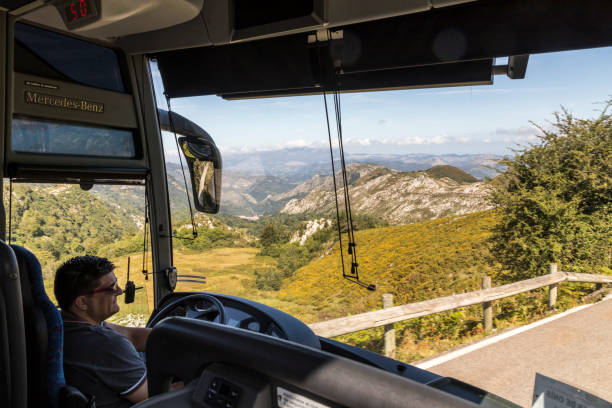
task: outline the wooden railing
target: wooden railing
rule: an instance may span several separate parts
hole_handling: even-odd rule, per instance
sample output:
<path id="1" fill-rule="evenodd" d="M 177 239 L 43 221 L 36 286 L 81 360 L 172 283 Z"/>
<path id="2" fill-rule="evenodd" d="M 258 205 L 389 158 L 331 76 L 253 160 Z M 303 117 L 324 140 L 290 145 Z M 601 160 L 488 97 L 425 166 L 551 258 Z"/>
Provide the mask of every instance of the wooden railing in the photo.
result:
<path id="1" fill-rule="evenodd" d="M 483 277 L 483 289 L 475 291 L 398 306 L 392 306 L 392 298 L 385 299 L 383 294 L 383 309 L 311 324 L 309 326 L 317 335 L 325 337 L 332 337 L 381 326 L 386 326 L 386 332 L 385 339 L 392 339 L 388 332 L 393 329 L 393 323 L 407 320 L 418 317 L 483 303 L 483 325 L 486 333 L 492 329 L 492 309 L 491 302 L 549 285 L 549 292 L 548 307 L 552 310 L 555 306 L 557 295 L 557 285 L 562 282 L 582 282 L 603 284 L 612 282 L 612 276 L 564 272 L 557 272 L 557 264 L 550 264 L 550 273 L 542 276 L 496 287 L 490 287 L 490 277 Z M 392 355 L 394 349 L 393 345 L 385 344 L 385 354 Z"/>

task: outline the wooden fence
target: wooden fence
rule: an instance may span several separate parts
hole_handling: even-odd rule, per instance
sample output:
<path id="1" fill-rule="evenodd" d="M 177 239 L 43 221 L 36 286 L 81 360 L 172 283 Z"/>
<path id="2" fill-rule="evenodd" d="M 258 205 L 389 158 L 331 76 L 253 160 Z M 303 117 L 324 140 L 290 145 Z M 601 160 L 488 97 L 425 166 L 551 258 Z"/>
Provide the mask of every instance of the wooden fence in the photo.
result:
<path id="1" fill-rule="evenodd" d="M 332 337 L 381 326 L 385 326 L 385 354 L 393 357 L 395 348 L 395 336 L 393 331 L 393 323 L 407 320 L 418 317 L 478 304 L 483 304 L 483 325 L 486 333 L 491 331 L 493 318 L 491 302 L 546 286 L 550 287 L 549 292 L 548 306 L 550 310 L 554 309 L 557 296 L 557 285 L 562 282 L 581 282 L 603 284 L 612 282 L 612 276 L 564 272 L 557 272 L 557 265 L 553 263 L 550 267 L 550 273 L 542 276 L 496 287 L 491 287 L 490 277 L 483 277 L 481 290 L 398 306 L 393 306 L 392 295 L 383 295 L 383 309 L 317 323 L 308 325 L 317 335 L 325 337 Z"/>

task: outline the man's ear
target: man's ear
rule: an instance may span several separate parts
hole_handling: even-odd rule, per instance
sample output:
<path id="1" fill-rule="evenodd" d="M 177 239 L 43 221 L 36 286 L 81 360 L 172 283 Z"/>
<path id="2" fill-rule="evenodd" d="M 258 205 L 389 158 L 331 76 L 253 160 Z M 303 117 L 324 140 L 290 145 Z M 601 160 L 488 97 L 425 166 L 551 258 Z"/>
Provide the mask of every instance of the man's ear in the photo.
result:
<path id="1" fill-rule="evenodd" d="M 85 296 L 83 295 L 79 296 L 78 296 L 73 303 L 75 308 L 80 311 L 87 311 L 88 307 L 87 308 L 87 303 L 85 300 Z"/>

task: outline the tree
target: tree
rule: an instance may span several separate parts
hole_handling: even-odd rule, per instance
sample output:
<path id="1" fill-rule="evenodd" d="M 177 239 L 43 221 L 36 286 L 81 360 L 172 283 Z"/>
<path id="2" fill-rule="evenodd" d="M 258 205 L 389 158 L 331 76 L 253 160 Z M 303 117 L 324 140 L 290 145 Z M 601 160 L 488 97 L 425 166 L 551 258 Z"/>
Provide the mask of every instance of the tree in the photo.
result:
<path id="1" fill-rule="evenodd" d="M 255 270 L 255 283 L 256 287 L 260 290 L 279 290 L 282 284 L 282 280 L 283 278 L 282 273 L 273 267 L 269 267 L 258 270 Z"/>
<path id="2" fill-rule="evenodd" d="M 285 278 L 291 276 L 296 270 L 309 263 L 311 256 L 306 248 L 295 243 L 285 245 L 282 252 L 280 253 L 278 261 L 278 267 L 283 273 Z"/>
<path id="3" fill-rule="evenodd" d="M 612 246 L 612 116 L 606 112 L 612 100 L 596 119 L 578 119 L 566 110 L 556 113 L 551 131 L 540 127 L 539 142 L 516 151 L 514 157 L 499 161 L 506 169 L 494 182 L 493 202 L 499 209 L 501 217 L 491 236 L 492 252 L 498 261 L 508 268 L 514 277 L 525 278 L 545 273 L 550 262 L 559 262 L 565 271 L 598 272 L 611 264 L 610 253 Z"/>
<path id="4" fill-rule="evenodd" d="M 267 247 L 280 241 L 280 234 L 278 229 L 275 225 L 271 224 L 267 224 L 264 228 L 259 237 L 262 246 Z"/>

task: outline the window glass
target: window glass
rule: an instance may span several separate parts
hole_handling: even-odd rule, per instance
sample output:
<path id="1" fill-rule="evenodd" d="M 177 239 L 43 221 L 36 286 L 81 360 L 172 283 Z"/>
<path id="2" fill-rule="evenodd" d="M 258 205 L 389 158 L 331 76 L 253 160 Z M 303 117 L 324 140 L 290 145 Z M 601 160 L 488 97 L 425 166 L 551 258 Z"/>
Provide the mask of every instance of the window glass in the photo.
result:
<path id="1" fill-rule="evenodd" d="M 13 119 L 12 136 L 12 150 L 16 152 L 27 153 L 60 154 L 71 155 L 128 158 L 132 158 L 136 156 L 133 132 L 128 130 L 98 127 L 75 124 L 61 123 L 36 119 L 18 117 Z"/>
<path id="2" fill-rule="evenodd" d="M 73 38 L 23 24 L 16 24 L 14 31 L 17 43 L 15 50 L 15 71 L 36 75 L 49 76 L 49 68 L 54 70 L 58 79 L 68 79 L 89 86 L 120 92 L 126 92 L 117 55 L 114 50 Z"/>
<path id="3" fill-rule="evenodd" d="M 44 288 L 51 301 L 56 303 L 54 292 L 54 281 L 56 270 L 66 261 L 76 256 L 93 255 L 109 259 L 115 266 L 114 273 L 121 288 L 125 288 L 129 270 L 129 279 L 143 289 L 136 291 L 134 303 L 126 304 L 124 296 L 118 296 L 119 312 L 110 317 L 107 321 L 130 326 L 143 326 L 153 308 L 153 279 L 143 274 L 142 270 L 151 271 L 150 233 L 149 224 L 145 222 L 145 186 L 97 185 L 87 191 L 74 184 L 28 183 L 11 183 L 5 178 L 3 189 L 3 198 L 7 225 L 5 242 L 22 246 L 34 253 L 41 265 Z"/>

